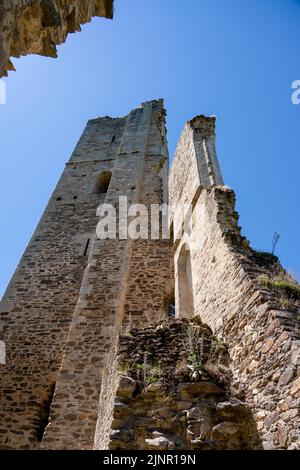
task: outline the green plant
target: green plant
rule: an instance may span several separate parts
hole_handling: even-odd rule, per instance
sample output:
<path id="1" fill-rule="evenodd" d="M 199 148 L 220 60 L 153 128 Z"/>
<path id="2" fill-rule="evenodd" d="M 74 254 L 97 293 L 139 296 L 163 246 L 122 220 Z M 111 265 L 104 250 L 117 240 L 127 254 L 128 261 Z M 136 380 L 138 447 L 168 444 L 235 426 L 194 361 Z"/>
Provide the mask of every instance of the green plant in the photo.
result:
<path id="1" fill-rule="evenodd" d="M 190 376 L 191 380 L 196 381 L 200 379 L 203 375 L 205 375 L 203 367 L 202 362 L 199 361 L 198 357 L 194 355 L 190 355 L 187 360 L 188 362 L 187 366 L 190 371 Z"/>
<path id="2" fill-rule="evenodd" d="M 203 333 L 201 337 L 200 336 L 201 330 L 198 326 L 191 323 L 189 323 L 186 327 L 184 335 L 184 339 L 183 342 L 184 346 L 187 350 L 189 356 L 193 356 L 197 357 L 200 362 L 202 361 L 202 357 L 200 357 L 203 353 L 203 342 L 204 338 Z"/>
<path id="3" fill-rule="evenodd" d="M 169 325 L 168 323 L 168 319 L 164 318 L 163 319 L 159 321 L 159 323 L 157 327 L 157 331 L 158 330 L 166 331 L 164 330 L 168 329 Z"/>
<path id="4" fill-rule="evenodd" d="M 130 331 L 126 332 L 121 335 L 124 337 L 133 337 L 133 336 Z"/>
<path id="5" fill-rule="evenodd" d="M 138 373 L 139 380 L 142 373 L 143 380 L 144 386 L 154 383 L 161 379 L 162 375 L 162 369 L 161 362 L 159 362 L 155 365 L 151 366 L 147 361 L 147 356 L 148 355 L 144 356 L 144 362 L 141 364 L 135 364 L 135 367 Z M 146 356 L 146 361 L 145 359 Z"/>
<path id="6" fill-rule="evenodd" d="M 157 378 L 154 376 L 150 376 L 152 375 L 148 376 L 147 375 L 146 381 L 147 385 L 149 385 L 157 382 Z"/>
<path id="7" fill-rule="evenodd" d="M 294 305 L 294 304 L 293 300 L 286 295 L 281 295 L 278 301 L 280 305 L 283 309 L 292 309 Z"/>
<path id="8" fill-rule="evenodd" d="M 204 349 L 204 333 L 201 334 L 201 329 L 199 326 L 189 323 L 186 328 L 183 344 L 187 350 L 187 367 L 190 371 L 190 378 L 195 381 L 200 379 L 204 373 L 203 367 Z"/>
<path id="9" fill-rule="evenodd" d="M 279 292 L 284 292 L 285 294 L 290 295 L 291 299 L 296 300 L 300 300 L 300 285 L 284 276 L 279 276 L 269 277 L 264 275 L 260 277 L 260 280 L 263 285 L 269 288 L 277 290 Z"/>
<path id="10" fill-rule="evenodd" d="M 160 360 L 156 365 L 150 366 L 149 365 L 147 370 L 146 377 L 146 383 L 149 384 L 154 383 L 160 380 L 162 376 L 162 366 Z"/>
<path id="11" fill-rule="evenodd" d="M 129 365 L 130 364 L 122 362 L 124 363 L 120 363 L 118 367 L 118 372 L 122 374 L 127 374 L 129 370 Z"/>

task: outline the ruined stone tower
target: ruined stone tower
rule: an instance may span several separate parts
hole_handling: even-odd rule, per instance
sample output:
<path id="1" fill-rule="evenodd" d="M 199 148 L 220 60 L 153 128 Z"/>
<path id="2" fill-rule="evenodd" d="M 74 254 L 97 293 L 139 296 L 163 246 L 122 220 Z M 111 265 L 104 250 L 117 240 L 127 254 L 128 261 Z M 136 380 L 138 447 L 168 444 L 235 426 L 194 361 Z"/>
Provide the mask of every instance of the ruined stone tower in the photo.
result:
<path id="1" fill-rule="evenodd" d="M 43 437 L 50 405 L 53 418 L 44 438 L 48 447 L 70 447 L 91 448 L 93 443 L 100 389 L 100 373 L 104 358 L 111 345 L 111 327 L 117 328 L 123 317 L 130 314 L 132 319 L 158 319 L 165 315 L 172 276 L 172 264 L 169 240 L 98 240 L 94 237 L 97 223 L 96 209 L 102 201 L 118 206 L 119 195 L 128 196 L 128 203 L 160 204 L 167 199 L 168 160 L 162 102 L 157 101 L 144 104 L 123 118 L 115 119 L 107 117 L 90 120 L 66 167 L 35 232 L 8 287 L 1 304 L 1 314 L 7 354 L 6 365 L 1 365 L 1 447 L 37 448 Z"/>
<path id="2" fill-rule="evenodd" d="M 253 251 L 238 228 L 234 192 L 224 185 L 215 150 L 215 118 L 201 115 L 187 122 L 180 138 L 169 175 L 164 111 L 162 100 L 145 102 L 124 118 L 103 117 L 89 121 L 68 163 L 0 304 L 1 321 L 0 338 L 6 344 L 6 363 L 0 365 L 0 446 L 4 449 L 94 449 L 255 448 L 276 449 L 299 448 L 299 401 L 300 397 L 299 356 L 298 285 L 288 277 L 274 256 Z M 96 236 L 97 209 L 102 202 L 115 208 L 119 223 L 120 196 L 126 196 L 128 204 L 142 204 L 147 208 L 169 202 L 169 220 L 171 240 L 162 236 L 134 239 L 123 236 L 100 239 Z M 288 305 L 282 302 L 282 293 L 275 285 L 271 275 L 284 278 L 290 294 Z M 189 215 L 179 222 L 174 218 L 173 206 L 189 205 Z M 175 301 L 176 319 L 167 318 Z"/>

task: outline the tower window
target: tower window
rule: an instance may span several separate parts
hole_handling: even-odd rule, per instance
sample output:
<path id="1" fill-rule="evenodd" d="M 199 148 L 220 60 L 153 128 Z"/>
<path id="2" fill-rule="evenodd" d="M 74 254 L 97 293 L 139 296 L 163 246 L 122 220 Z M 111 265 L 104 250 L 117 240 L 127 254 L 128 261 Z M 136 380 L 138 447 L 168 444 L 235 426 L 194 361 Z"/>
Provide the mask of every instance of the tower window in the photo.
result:
<path id="1" fill-rule="evenodd" d="M 98 176 L 95 187 L 94 192 L 99 194 L 103 194 L 107 192 L 112 174 L 112 173 L 108 171 L 104 171 Z"/>
<path id="2" fill-rule="evenodd" d="M 85 256 L 89 253 L 88 252 L 90 242 L 90 238 L 88 238 L 86 242 L 86 243 L 84 251 L 83 256 Z"/>

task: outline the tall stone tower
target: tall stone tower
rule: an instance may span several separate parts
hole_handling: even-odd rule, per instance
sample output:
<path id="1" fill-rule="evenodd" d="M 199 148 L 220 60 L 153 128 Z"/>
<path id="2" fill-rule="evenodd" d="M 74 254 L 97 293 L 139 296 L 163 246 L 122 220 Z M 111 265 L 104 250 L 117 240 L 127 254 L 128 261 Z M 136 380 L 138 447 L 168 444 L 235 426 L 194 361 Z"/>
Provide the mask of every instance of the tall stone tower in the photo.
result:
<path id="1" fill-rule="evenodd" d="M 90 120 L 69 161 L 1 302 L 0 344 L 6 346 L 6 362 L 0 361 L 0 447 L 4 449 L 249 449 L 300 449 L 299 418 L 300 383 L 300 286 L 284 271 L 274 254 L 254 251 L 239 230 L 234 191 L 224 185 L 215 150 L 215 118 L 201 115 L 187 122 L 179 140 L 169 175 L 163 100 L 145 102 L 123 119 L 106 117 Z M 124 196 L 128 206 L 147 213 L 143 229 L 148 229 L 147 236 L 129 237 L 109 226 L 108 238 L 101 238 L 97 229 L 99 209 L 113 209 L 118 227 L 124 216 Z M 152 206 L 159 208 L 164 202 L 168 202 L 171 240 L 160 231 L 153 236 Z M 188 211 L 178 223 L 172 208 L 188 206 Z M 176 318 L 167 318 L 175 304 Z M 128 211 L 130 223 L 135 215 Z"/>
<path id="2" fill-rule="evenodd" d="M 1 448 L 37 448 L 41 445 L 50 448 L 93 448 L 101 381 L 101 369 L 113 341 L 111 331 L 118 331 L 125 316 L 135 324 L 165 317 L 172 288 L 172 260 L 169 240 L 139 240 L 115 239 L 99 240 L 95 235 L 98 218 L 96 214 L 97 207 L 104 202 L 112 204 L 118 209 L 119 195 L 127 196 L 128 203 L 159 204 L 167 201 L 168 156 L 165 131 L 163 101 L 151 101 L 143 104 L 124 118 L 103 117 L 89 121 L 49 201 L 48 205 L 8 287 L 0 306 L 2 323 L 1 339 L 6 343 L 6 365 L 1 365 L 0 386 Z"/>

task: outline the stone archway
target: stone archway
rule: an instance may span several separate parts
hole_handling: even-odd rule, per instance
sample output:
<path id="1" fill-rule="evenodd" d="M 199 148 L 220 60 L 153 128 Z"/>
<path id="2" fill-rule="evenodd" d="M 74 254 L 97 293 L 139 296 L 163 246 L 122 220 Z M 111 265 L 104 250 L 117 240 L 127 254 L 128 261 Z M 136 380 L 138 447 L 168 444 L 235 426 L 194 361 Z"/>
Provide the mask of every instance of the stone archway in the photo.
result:
<path id="1" fill-rule="evenodd" d="M 194 315 L 194 304 L 193 285 L 191 264 L 191 260 L 190 251 L 188 246 L 185 242 L 180 251 L 177 263 L 178 287 L 178 311 L 177 316 L 187 318 L 192 318 Z"/>

